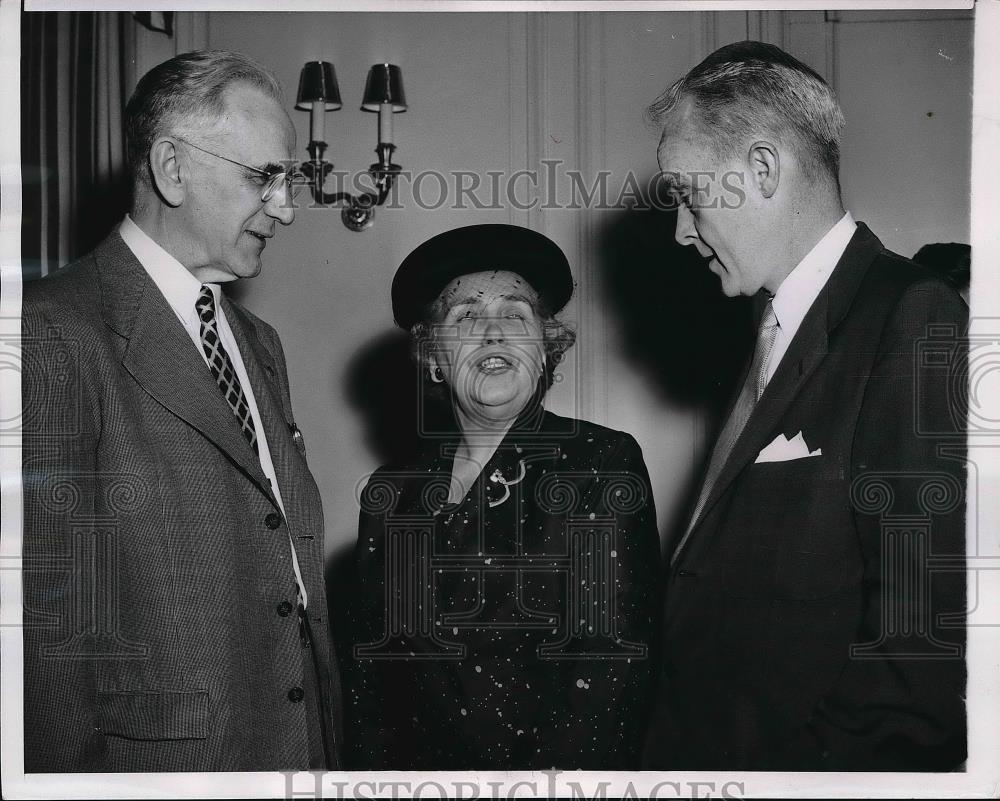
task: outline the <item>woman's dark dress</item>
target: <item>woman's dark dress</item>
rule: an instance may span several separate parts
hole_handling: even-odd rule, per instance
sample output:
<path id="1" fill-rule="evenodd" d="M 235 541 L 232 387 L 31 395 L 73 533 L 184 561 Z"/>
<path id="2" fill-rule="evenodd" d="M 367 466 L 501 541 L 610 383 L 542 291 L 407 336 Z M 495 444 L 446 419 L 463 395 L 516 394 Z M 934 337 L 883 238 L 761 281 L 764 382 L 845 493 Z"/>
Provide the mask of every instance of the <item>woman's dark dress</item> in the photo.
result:
<path id="1" fill-rule="evenodd" d="M 441 440 L 413 465 L 377 470 L 363 492 L 357 555 L 358 582 L 354 600 L 354 654 L 345 654 L 350 768 L 411 770 L 474 769 L 636 769 L 649 706 L 659 545 L 648 475 L 638 444 L 630 435 L 582 421 L 560 417 L 537 408 L 519 418 L 461 504 L 446 505 L 456 439 Z"/>

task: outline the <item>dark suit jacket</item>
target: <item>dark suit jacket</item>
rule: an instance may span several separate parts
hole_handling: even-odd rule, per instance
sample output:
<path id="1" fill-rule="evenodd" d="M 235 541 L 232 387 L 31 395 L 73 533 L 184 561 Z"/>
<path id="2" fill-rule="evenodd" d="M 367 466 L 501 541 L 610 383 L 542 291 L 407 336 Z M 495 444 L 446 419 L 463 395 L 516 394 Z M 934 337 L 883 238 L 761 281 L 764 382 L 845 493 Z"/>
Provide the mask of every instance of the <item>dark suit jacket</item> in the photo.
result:
<path id="1" fill-rule="evenodd" d="M 372 476 L 363 494 L 357 555 L 358 588 L 354 594 L 355 644 L 376 643 L 355 653 L 345 672 L 351 769 L 411 770 L 480 769 L 637 769 L 651 690 L 659 547 L 653 500 L 641 451 L 632 436 L 583 421 L 560 417 L 539 409 L 524 415 L 512 428 L 461 503 L 438 509 L 447 496 L 454 442 L 438 442 L 415 464 L 382 467 Z M 500 483 L 490 480 L 496 469 L 509 480 L 524 473 L 505 499 Z"/>
<path id="2" fill-rule="evenodd" d="M 309 768 L 310 748 L 315 758 L 322 712 L 316 694 L 297 701 L 308 651 L 301 643 L 289 542 L 290 531 L 306 586 L 323 706 L 332 715 L 340 710 L 327 626 L 323 570 L 323 517 L 317 487 L 291 434 L 293 421 L 284 356 L 276 331 L 236 304 L 223 300 L 223 307 L 241 351 L 261 415 L 287 515 L 284 520 L 259 463 L 193 343 L 151 279 L 116 232 L 90 254 L 48 278 L 25 287 L 23 310 L 24 371 L 23 376 L 25 683 L 25 770 L 29 772 L 102 771 L 237 771 Z"/>
<path id="3" fill-rule="evenodd" d="M 798 331 L 729 458 L 692 533 L 672 565 L 667 580 L 661 701 L 646 752 L 647 765 L 654 768 L 784 770 L 949 770 L 960 764 L 965 755 L 964 580 L 964 403 L 961 389 L 967 309 L 957 294 L 923 268 L 886 250 L 865 225 L 861 225 Z M 780 434 L 790 439 L 800 432 L 816 457 L 756 464 L 757 454 Z M 927 359 L 920 341 L 930 337 L 934 358 Z"/>

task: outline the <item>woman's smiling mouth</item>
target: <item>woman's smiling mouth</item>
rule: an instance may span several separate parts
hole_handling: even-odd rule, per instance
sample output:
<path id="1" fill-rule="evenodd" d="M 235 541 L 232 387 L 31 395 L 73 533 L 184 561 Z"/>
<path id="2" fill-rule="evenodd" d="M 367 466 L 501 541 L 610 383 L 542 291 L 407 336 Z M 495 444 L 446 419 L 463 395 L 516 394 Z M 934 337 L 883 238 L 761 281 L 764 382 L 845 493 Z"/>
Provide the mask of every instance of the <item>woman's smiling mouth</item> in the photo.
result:
<path id="1" fill-rule="evenodd" d="M 478 367 L 480 371 L 491 374 L 501 372 L 511 368 L 512 364 L 505 358 L 498 356 L 488 356 L 479 362 Z"/>

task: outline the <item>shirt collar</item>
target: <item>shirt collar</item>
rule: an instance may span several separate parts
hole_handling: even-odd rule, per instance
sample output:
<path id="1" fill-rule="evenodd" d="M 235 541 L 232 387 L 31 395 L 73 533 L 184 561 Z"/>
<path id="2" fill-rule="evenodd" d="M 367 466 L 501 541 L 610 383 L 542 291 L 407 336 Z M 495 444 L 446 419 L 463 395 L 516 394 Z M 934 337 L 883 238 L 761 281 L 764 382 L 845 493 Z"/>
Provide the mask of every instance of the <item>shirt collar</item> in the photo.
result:
<path id="1" fill-rule="evenodd" d="M 130 216 L 126 215 L 119 229 L 119 234 L 142 265 L 164 297 L 168 304 L 187 329 L 198 324 L 198 316 L 195 307 L 202 283 L 175 258 L 158 244 L 133 221 Z M 206 284 L 212 291 L 218 308 L 219 301 L 219 288 L 217 284 Z"/>
<path id="2" fill-rule="evenodd" d="M 782 282 L 772 300 L 772 307 L 782 330 L 795 331 L 822 289 L 847 247 L 857 226 L 849 210 L 817 243 Z"/>

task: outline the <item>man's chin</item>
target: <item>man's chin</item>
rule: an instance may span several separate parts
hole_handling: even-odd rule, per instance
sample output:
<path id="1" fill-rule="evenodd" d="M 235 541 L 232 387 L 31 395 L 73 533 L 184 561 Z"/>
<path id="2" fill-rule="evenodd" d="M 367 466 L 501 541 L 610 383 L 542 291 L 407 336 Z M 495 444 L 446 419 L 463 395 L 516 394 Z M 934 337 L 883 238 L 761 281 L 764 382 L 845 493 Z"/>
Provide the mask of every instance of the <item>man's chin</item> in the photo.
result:
<path id="1" fill-rule="evenodd" d="M 712 272 L 719 278 L 721 290 L 725 296 L 732 298 L 737 297 L 741 294 L 740 287 L 733 281 L 731 276 L 721 267 Z"/>
<path id="2" fill-rule="evenodd" d="M 233 267 L 231 271 L 234 279 L 247 279 L 256 277 L 262 272 L 262 262 L 259 257 Z"/>

